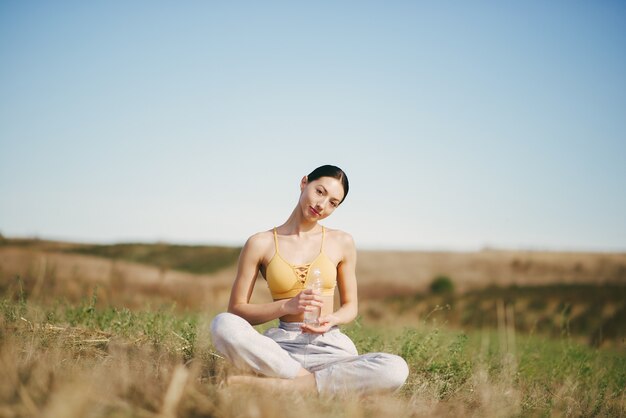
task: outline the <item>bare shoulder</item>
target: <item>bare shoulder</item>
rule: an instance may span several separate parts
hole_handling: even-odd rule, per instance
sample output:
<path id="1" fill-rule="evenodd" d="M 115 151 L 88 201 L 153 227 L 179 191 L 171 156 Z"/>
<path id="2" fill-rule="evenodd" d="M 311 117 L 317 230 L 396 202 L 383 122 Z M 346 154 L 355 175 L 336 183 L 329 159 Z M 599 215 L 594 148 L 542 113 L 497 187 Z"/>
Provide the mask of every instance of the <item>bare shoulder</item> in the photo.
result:
<path id="1" fill-rule="evenodd" d="M 245 246 L 251 249 L 265 249 L 269 245 L 273 245 L 273 233 L 270 229 L 265 231 L 258 232 L 250 236 L 247 240 Z"/>
<path id="2" fill-rule="evenodd" d="M 274 243 L 273 238 L 273 234 L 272 230 L 268 230 L 255 233 L 248 238 L 244 246 L 244 250 L 248 253 L 259 259 L 264 259 L 269 251 L 273 250 Z"/>
<path id="3" fill-rule="evenodd" d="M 354 245 L 354 240 L 351 234 L 341 230 L 337 229 L 333 229 L 325 227 L 326 232 L 329 238 L 339 243 L 346 244 L 350 244 Z"/>
<path id="4" fill-rule="evenodd" d="M 334 229 L 326 228 L 327 235 L 328 241 L 332 246 L 339 250 L 342 256 L 343 259 L 346 255 L 355 251 L 355 243 L 352 235 L 344 231 L 338 229 Z"/>

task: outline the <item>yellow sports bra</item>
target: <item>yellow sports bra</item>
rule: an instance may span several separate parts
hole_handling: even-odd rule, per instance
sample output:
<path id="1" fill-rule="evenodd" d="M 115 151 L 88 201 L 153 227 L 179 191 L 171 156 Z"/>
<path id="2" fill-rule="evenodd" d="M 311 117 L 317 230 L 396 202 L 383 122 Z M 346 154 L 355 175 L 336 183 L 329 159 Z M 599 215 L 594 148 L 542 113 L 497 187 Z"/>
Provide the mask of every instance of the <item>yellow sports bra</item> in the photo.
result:
<path id="1" fill-rule="evenodd" d="M 322 226 L 322 243 L 319 254 L 312 262 L 302 265 L 294 265 L 283 259 L 279 252 L 277 231 L 274 227 L 275 253 L 267 265 L 265 273 L 266 280 L 272 296 L 275 300 L 293 297 L 306 288 L 309 281 L 313 279 L 313 271 L 319 270 L 321 274 L 322 284 L 321 294 L 325 296 L 333 296 L 336 283 L 337 270 L 335 265 L 325 254 L 323 250 L 325 230 Z"/>

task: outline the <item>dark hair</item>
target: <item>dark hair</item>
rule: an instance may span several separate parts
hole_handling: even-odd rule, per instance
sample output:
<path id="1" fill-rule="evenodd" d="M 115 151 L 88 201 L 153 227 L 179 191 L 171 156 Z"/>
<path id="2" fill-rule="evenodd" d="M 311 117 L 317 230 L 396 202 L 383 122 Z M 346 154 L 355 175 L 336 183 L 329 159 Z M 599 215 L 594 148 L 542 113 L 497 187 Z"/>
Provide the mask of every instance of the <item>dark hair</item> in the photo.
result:
<path id="1" fill-rule="evenodd" d="M 310 182 L 314 181 L 322 177 L 331 177 L 339 180 L 342 184 L 344 191 L 344 196 L 340 203 L 345 199 L 348 193 L 349 189 L 349 184 L 347 176 L 343 170 L 338 167 L 331 165 L 324 165 L 317 168 L 310 173 L 307 177 L 307 181 Z"/>

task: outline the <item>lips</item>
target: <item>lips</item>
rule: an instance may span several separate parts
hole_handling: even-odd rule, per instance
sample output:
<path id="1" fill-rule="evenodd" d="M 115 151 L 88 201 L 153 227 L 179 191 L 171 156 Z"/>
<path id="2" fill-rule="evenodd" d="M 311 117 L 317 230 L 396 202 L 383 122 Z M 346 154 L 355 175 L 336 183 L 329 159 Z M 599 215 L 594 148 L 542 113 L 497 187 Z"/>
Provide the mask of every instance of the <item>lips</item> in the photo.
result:
<path id="1" fill-rule="evenodd" d="M 310 212 L 314 215 L 316 216 L 320 216 L 320 213 L 316 211 L 313 207 L 309 207 Z"/>

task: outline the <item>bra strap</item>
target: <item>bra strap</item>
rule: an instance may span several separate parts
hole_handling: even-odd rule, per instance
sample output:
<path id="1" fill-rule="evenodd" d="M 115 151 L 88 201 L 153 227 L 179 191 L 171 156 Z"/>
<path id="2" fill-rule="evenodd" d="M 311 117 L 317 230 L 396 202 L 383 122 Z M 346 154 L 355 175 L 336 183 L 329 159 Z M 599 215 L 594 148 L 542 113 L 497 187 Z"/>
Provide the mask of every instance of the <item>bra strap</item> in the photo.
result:
<path id="1" fill-rule="evenodd" d="M 325 229 L 323 225 L 322 228 L 322 245 L 321 243 L 320 253 L 323 252 L 324 245 L 325 233 Z"/>
<path id="2" fill-rule="evenodd" d="M 274 235 L 275 249 L 278 254 L 279 252 L 278 243 L 277 232 L 276 227 L 274 227 L 273 231 Z"/>

